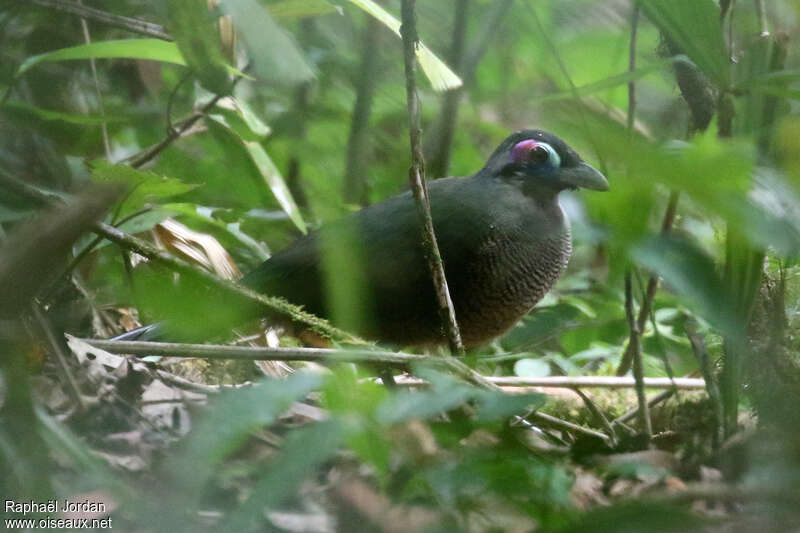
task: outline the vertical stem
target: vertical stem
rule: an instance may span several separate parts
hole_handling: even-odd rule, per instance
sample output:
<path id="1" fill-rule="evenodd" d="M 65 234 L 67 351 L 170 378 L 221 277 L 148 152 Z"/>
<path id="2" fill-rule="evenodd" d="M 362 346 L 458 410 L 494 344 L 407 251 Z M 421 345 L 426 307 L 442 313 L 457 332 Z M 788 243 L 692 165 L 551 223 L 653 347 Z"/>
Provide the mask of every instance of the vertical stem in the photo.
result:
<path id="1" fill-rule="evenodd" d="M 630 331 L 630 336 L 629 343 L 632 347 L 633 357 L 633 371 L 636 387 L 636 393 L 639 407 L 638 414 L 640 429 L 645 436 L 649 439 L 652 434 L 652 428 L 649 413 L 649 408 L 644 386 L 643 365 L 642 359 L 640 330 L 634 314 L 633 305 L 633 297 L 631 285 L 631 275 L 629 270 L 625 277 L 625 309 Z"/>
<path id="2" fill-rule="evenodd" d="M 445 276 L 444 267 L 434 231 L 427 186 L 425 178 L 424 160 L 421 143 L 420 106 L 416 88 L 415 70 L 418 41 L 415 16 L 415 0 L 402 0 L 402 19 L 401 34 L 403 42 L 404 59 L 411 154 L 411 165 L 409 171 L 409 179 L 422 225 L 424 246 L 438 303 L 440 318 L 445 330 L 452 353 L 463 354 L 464 350 Z"/>
<path id="3" fill-rule="evenodd" d="M 760 37 L 764 38 L 769 36 L 770 34 L 768 27 L 768 23 L 767 19 L 766 12 L 763 0 L 754 0 L 755 8 L 759 19 L 760 29 Z"/>
<path id="4" fill-rule="evenodd" d="M 98 102 L 98 108 L 101 116 L 105 115 L 102 94 L 100 89 L 99 80 L 96 67 L 96 62 L 95 58 L 90 58 L 90 65 L 93 77 L 96 95 Z M 101 123 L 101 128 L 106 158 L 110 160 L 111 154 L 111 148 L 106 121 Z M 91 41 L 88 25 L 86 18 L 81 17 L 81 25 L 85 43 L 90 45 Z M 77 0 L 78 5 L 82 5 L 82 0 Z"/>
<path id="5" fill-rule="evenodd" d="M 644 386 L 644 377 L 641 347 L 641 331 L 643 326 L 634 314 L 633 305 L 632 280 L 631 270 L 627 271 L 625 277 L 625 310 L 630 329 L 629 344 L 633 357 L 633 372 L 639 409 L 638 414 L 640 429 L 649 439 L 652 434 L 652 428 L 649 413 L 649 408 Z M 631 20 L 631 33 L 629 49 L 629 71 L 633 72 L 636 67 L 636 50 L 639 15 L 639 5 L 634 3 Z M 632 135 L 635 118 L 636 99 L 635 94 L 635 83 L 632 79 L 628 84 L 628 100 L 627 119 L 628 135 Z M 640 310 L 644 310 L 644 301 Z M 646 321 L 647 314 L 643 314 Z M 648 292 L 651 290 L 648 284 Z M 655 291 L 655 285 L 652 290 Z"/>
<path id="6" fill-rule="evenodd" d="M 458 109 L 463 86 L 449 91 L 444 95 L 440 114 L 438 134 L 435 151 L 431 160 L 429 172 L 435 178 L 446 176 L 449 170 L 451 150 L 458 114 Z M 454 16 L 453 30 L 449 60 L 453 69 L 463 78 L 463 69 L 465 42 L 470 0 L 457 0 Z"/>
<path id="7" fill-rule="evenodd" d="M 368 205 L 368 189 L 366 177 L 366 164 L 369 142 L 369 122 L 377 79 L 376 72 L 378 61 L 377 45 L 380 24 L 374 17 L 366 16 L 366 23 L 363 36 L 361 61 L 356 81 L 356 98 L 351 121 L 347 152 L 344 189 L 343 193 L 345 202 Z"/>

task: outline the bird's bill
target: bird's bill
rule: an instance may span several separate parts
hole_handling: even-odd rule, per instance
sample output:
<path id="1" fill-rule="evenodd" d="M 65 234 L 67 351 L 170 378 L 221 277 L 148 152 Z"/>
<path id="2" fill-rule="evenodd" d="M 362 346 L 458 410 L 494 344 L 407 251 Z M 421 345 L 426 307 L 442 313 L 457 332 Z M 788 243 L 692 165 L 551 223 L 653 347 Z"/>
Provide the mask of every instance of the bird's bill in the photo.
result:
<path id="1" fill-rule="evenodd" d="M 609 185 L 605 176 L 599 171 L 585 162 L 581 162 L 577 167 L 569 168 L 562 168 L 560 177 L 562 182 L 568 186 L 601 191 L 605 191 L 609 189 Z"/>

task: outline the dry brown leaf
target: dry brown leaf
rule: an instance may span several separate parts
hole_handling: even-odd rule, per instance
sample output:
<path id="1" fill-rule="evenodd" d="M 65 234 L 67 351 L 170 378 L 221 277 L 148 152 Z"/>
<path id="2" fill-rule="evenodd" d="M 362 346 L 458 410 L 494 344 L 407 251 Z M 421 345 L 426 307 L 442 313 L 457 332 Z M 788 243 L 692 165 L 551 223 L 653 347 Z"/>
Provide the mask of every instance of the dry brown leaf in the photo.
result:
<path id="1" fill-rule="evenodd" d="M 156 242 L 162 247 L 216 274 L 223 279 L 233 280 L 241 278 L 241 273 L 234 261 L 221 244 L 211 235 L 195 231 L 172 219 L 166 219 L 155 227 L 153 231 Z"/>

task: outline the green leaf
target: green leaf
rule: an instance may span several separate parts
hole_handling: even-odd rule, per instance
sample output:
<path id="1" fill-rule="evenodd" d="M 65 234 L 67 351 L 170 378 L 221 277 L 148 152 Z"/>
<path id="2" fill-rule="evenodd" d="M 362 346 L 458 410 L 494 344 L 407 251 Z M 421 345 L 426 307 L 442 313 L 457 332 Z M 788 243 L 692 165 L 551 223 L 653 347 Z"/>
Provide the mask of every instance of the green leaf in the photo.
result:
<path id="1" fill-rule="evenodd" d="M 15 76 L 18 77 L 40 63 L 45 62 L 109 58 L 117 58 L 150 60 L 186 66 L 186 62 L 175 42 L 168 42 L 157 39 L 126 39 L 90 43 L 48 52 L 30 57 L 23 62 L 18 69 Z M 241 76 L 248 76 L 229 66 L 225 68 L 231 73 Z"/>
<path id="2" fill-rule="evenodd" d="M 671 58 L 638 68 L 633 71 L 629 71 L 572 89 L 561 91 L 554 93 L 548 94 L 538 99 L 538 102 L 542 102 L 588 96 L 593 94 L 620 86 L 639 79 L 652 73 L 660 71 L 666 67 L 680 61 L 688 61 L 687 56 L 680 55 L 675 57 Z"/>
<path id="3" fill-rule="evenodd" d="M 730 84 L 730 63 L 723 36 L 719 8 L 714 0 L 638 0 L 639 4 L 651 22 L 677 45 L 696 64 L 698 68 L 710 78 L 721 88 L 728 88 Z"/>
<path id="4" fill-rule="evenodd" d="M 166 11 L 171 35 L 193 73 L 204 87 L 215 94 L 228 94 L 231 89 L 231 85 L 226 67 L 226 62 L 223 54 L 219 31 L 214 24 L 212 15 L 205 2 L 200 2 L 196 0 L 167 0 L 166 5 Z"/>
<path id="5" fill-rule="evenodd" d="M 343 432 L 340 421 L 329 420 L 317 423 L 295 430 L 288 436 L 282 453 L 271 462 L 271 468 L 257 477 L 260 481 L 251 489 L 249 498 L 238 507 L 226 520 L 226 529 L 233 531 L 249 531 L 253 523 L 263 521 L 264 511 L 273 509 L 295 493 L 306 478 L 313 473 L 315 469 L 334 454 L 342 443 Z"/>
<path id="6" fill-rule="evenodd" d="M 126 165 L 119 164 L 115 165 L 103 160 L 96 160 L 91 165 L 91 173 L 94 180 L 101 182 L 114 182 L 126 184 L 131 191 L 123 200 L 117 216 L 123 216 L 136 211 L 148 204 L 157 203 L 167 198 L 179 195 L 195 189 L 197 185 L 184 183 L 174 178 L 170 178 L 150 172 L 138 170 Z"/>
<path id="7" fill-rule="evenodd" d="M 236 132 L 238 136 L 247 141 L 257 141 L 262 140 L 270 133 L 270 129 L 254 112 L 246 103 L 233 97 L 220 100 L 214 108 L 213 118 L 219 122 L 224 124 L 230 129 Z"/>
<path id="8" fill-rule="evenodd" d="M 16 76 L 21 75 L 39 63 L 56 61 L 110 58 L 144 59 L 176 64 L 185 66 L 186 62 L 175 43 L 163 41 L 158 39 L 125 39 L 90 43 L 48 52 L 30 57 L 23 62 L 17 71 Z"/>
<path id="9" fill-rule="evenodd" d="M 303 18 L 328 14 L 336 12 L 342 14 L 341 8 L 324 0 L 283 0 L 269 4 L 268 8 L 270 13 L 274 18 L 285 19 Z"/>
<path id="10" fill-rule="evenodd" d="M 461 79 L 441 60 L 420 41 L 416 54 L 421 67 L 436 91 L 442 91 L 454 89 L 460 87 L 463 83 Z M 383 24 L 399 37 L 401 36 L 400 32 L 401 22 L 372 0 L 348 0 L 353 4 L 365 11 Z"/>
<path id="11" fill-rule="evenodd" d="M 298 207 L 295 202 L 287 185 L 277 168 L 267 154 L 262 145 L 256 142 L 248 141 L 243 141 L 244 146 L 261 175 L 264 179 L 280 205 L 289 216 L 292 221 L 303 234 L 307 233 L 307 228 Z"/>
<path id="12" fill-rule="evenodd" d="M 533 409 L 541 407 L 546 403 L 546 397 L 542 394 L 508 394 L 500 391 L 476 390 L 476 400 L 479 405 L 476 414 L 476 421 L 480 422 L 501 421 L 515 415 L 521 414 L 527 409 Z"/>
<path id="13" fill-rule="evenodd" d="M 304 372 L 298 372 L 283 380 L 267 379 L 252 388 L 227 391 L 220 396 L 211 409 L 196 425 L 190 438 L 185 442 L 182 450 L 170 456 L 167 465 L 167 470 L 173 473 L 181 486 L 187 489 L 197 491 L 213 473 L 212 466 L 217 464 L 236 449 L 247 437 L 252 430 L 272 423 L 296 401 L 304 397 L 312 390 L 321 384 L 322 376 Z"/>
<path id="14" fill-rule="evenodd" d="M 386 424 L 393 424 L 416 418 L 423 419 L 453 409 L 474 395 L 476 389 L 447 375 L 429 371 L 422 374 L 431 384 L 431 389 L 423 391 L 401 391 L 390 397 L 380 405 L 377 411 L 377 419 Z"/>
<path id="15" fill-rule="evenodd" d="M 689 531 L 701 531 L 703 526 L 707 521 L 683 508 L 666 504 L 641 501 L 622 502 L 608 507 L 599 506 L 582 514 L 572 523 L 553 531 L 557 533 L 582 533 L 588 531 L 595 533 L 629 533 L 636 532 L 659 533 L 681 533 Z"/>
<path id="16" fill-rule="evenodd" d="M 314 74 L 304 55 L 291 36 L 276 23 L 264 7 L 254 0 L 224 0 L 220 6 L 223 12 L 231 16 L 234 24 L 248 47 L 255 71 L 260 79 L 290 85 L 305 82 L 313 78 Z"/>
<path id="17" fill-rule="evenodd" d="M 643 266 L 663 277 L 666 284 L 693 308 L 723 333 L 734 338 L 741 338 L 745 331 L 733 305 L 733 300 L 717 272 L 713 259 L 685 239 L 665 235 L 650 239 L 632 250 L 633 257 Z"/>
<path id="18" fill-rule="evenodd" d="M 59 121 L 77 125 L 99 125 L 105 123 L 116 123 L 130 121 L 132 117 L 117 115 L 88 115 L 49 110 L 44 109 L 28 104 L 21 102 L 10 101 L 3 104 L 4 111 L 9 114 L 13 113 L 20 119 L 29 119 L 36 118 L 47 121 Z"/>

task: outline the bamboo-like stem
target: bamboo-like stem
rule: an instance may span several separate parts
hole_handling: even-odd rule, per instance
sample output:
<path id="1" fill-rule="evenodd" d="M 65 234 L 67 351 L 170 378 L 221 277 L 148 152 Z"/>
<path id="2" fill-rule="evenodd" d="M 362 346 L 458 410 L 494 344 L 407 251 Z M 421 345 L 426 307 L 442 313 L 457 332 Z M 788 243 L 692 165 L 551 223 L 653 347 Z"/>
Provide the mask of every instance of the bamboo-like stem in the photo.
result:
<path id="1" fill-rule="evenodd" d="M 411 148 L 411 166 L 409 170 L 409 181 L 415 199 L 423 233 L 423 243 L 437 298 L 440 318 L 445 330 L 451 352 L 460 355 L 464 353 L 464 349 L 445 275 L 444 267 L 434 230 L 425 175 L 424 160 L 421 143 L 420 106 L 416 85 L 416 50 L 418 43 L 415 15 L 415 0 L 402 0 L 402 20 L 401 33 L 403 42 L 410 144 Z"/>

